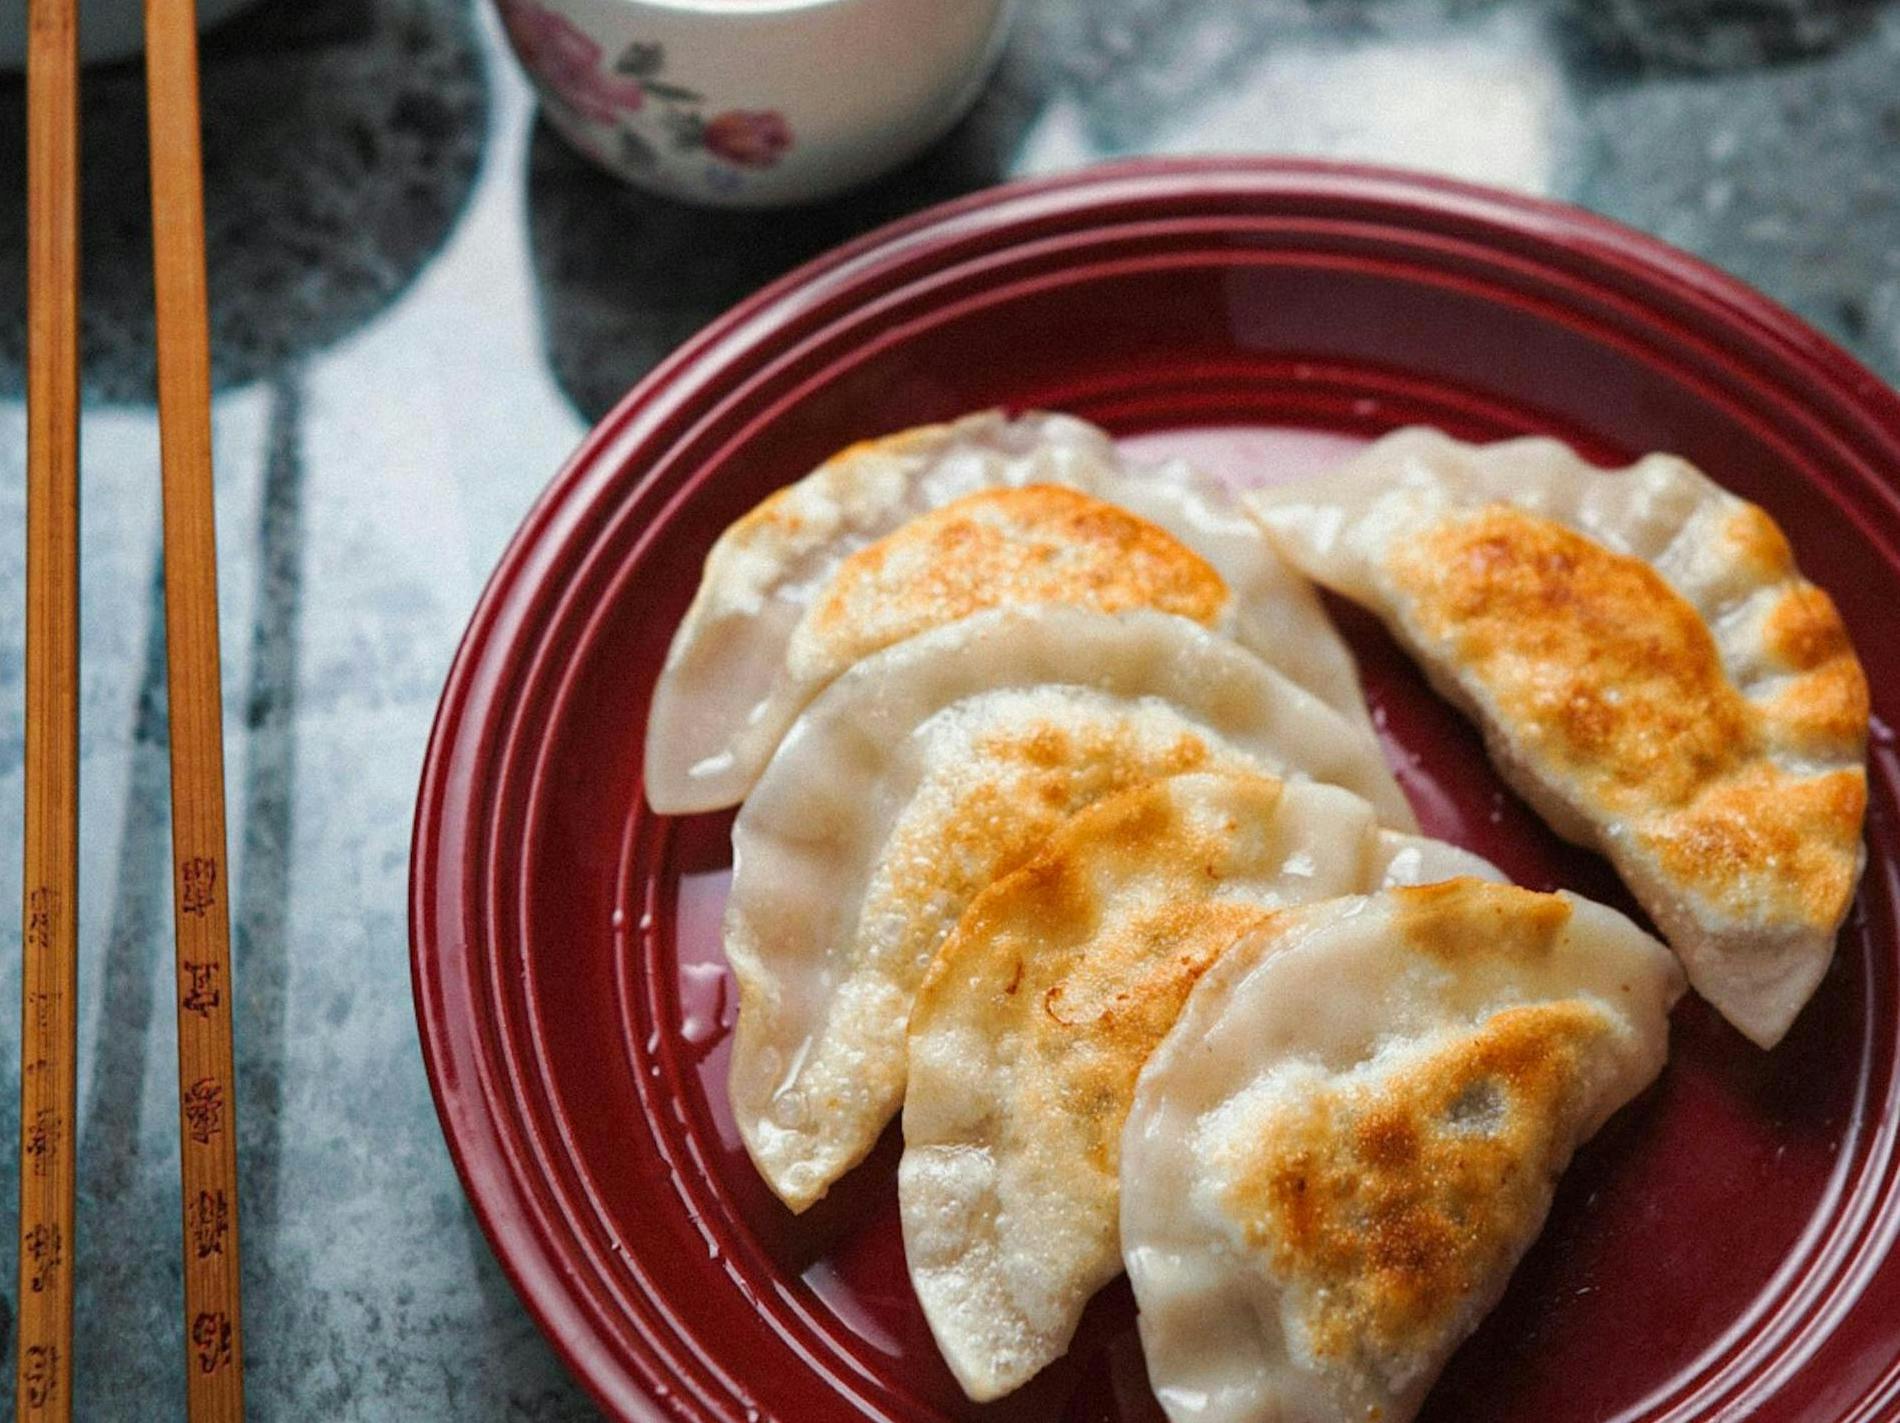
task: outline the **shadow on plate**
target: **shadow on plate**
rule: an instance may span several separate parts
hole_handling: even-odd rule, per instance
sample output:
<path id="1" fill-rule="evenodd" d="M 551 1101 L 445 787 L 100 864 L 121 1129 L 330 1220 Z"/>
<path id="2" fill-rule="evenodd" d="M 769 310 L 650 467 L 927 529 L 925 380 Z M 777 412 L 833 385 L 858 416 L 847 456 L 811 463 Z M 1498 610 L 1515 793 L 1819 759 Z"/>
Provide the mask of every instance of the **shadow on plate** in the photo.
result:
<path id="1" fill-rule="evenodd" d="M 472 15 L 454 0 L 276 0 L 205 37 L 201 65 L 214 384 L 222 388 L 250 382 L 349 334 L 387 306 L 443 243 L 471 188 L 485 129 L 487 98 Z M 143 68 L 135 61 L 86 70 L 82 83 L 83 358 L 86 396 L 97 401 L 146 404 L 154 400 L 154 329 Z M 17 202 L 0 204 L 0 395 L 23 391 L 25 209 Z M 0 190 L 24 192 L 24 81 L 15 75 L 0 86 Z"/>

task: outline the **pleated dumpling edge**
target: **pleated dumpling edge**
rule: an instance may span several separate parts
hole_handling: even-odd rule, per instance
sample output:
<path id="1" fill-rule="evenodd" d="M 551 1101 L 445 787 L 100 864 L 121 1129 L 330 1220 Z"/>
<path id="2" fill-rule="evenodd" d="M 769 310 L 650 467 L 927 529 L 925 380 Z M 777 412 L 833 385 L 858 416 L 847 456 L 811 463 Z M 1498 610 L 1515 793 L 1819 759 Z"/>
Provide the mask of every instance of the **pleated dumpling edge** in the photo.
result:
<path id="1" fill-rule="evenodd" d="M 1494 1304 L 1547 1217 L 1556 1181 L 1576 1148 L 1656 1077 L 1667 1055 L 1669 1010 L 1684 987 L 1680 968 L 1663 946 L 1613 910 L 1572 896 L 1459 880 L 1286 910 L 1233 946 L 1202 979 L 1139 1077 L 1122 1137 L 1121 1237 L 1151 1382 L 1172 1423 L 1408 1423 L 1452 1352 Z"/>
<path id="2" fill-rule="evenodd" d="M 1694 987 L 1761 1047 L 1780 1040 L 1823 976 L 1862 872 L 1869 698 L 1865 677 L 1832 600 L 1797 571 L 1787 540 L 1764 511 L 1722 489 L 1682 459 L 1654 454 L 1621 471 L 1599 470 L 1553 439 L 1526 439 L 1475 447 L 1428 429 L 1391 434 L 1328 476 L 1251 494 L 1250 507 L 1290 560 L 1320 583 L 1377 611 L 1445 695 L 1480 723 L 1497 768 L 1562 835 L 1606 853 L 1685 964 Z"/>
<path id="3" fill-rule="evenodd" d="M 1372 734 L 1352 660 L 1306 580 L 1283 563 L 1226 486 L 1177 461 L 1151 466 L 1127 459 L 1104 432 L 1072 416 L 986 412 L 853 445 L 738 519 L 721 534 L 706 558 L 696 595 L 674 635 L 649 708 L 643 775 L 649 804 L 663 814 L 711 811 L 740 802 L 801 708 L 849 664 L 883 646 L 975 612 L 1012 603 L 1065 602 L 1107 613 L 1141 605 L 1181 613 L 1234 638 Z"/>
<path id="4" fill-rule="evenodd" d="M 1110 615 L 1056 605 L 988 611 L 907 640 L 858 662 L 801 715 L 733 824 L 734 872 L 723 937 L 741 994 L 729 1083 L 736 1121 L 757 1166 L 787 1204 L 802 1210 L 863 1155 L 902 1100 L 904 1027 L 917 980 L 968 898 L 1035 845 L 1060 816 L 1137 775 L 1196 768 L 1197 758 L 1342 786 L 1368 802 L 1381 825 L 1412 828 L 1411 812 L 1372 738 L 1240 647 L 1181 617 L 1143 610 Z"/>

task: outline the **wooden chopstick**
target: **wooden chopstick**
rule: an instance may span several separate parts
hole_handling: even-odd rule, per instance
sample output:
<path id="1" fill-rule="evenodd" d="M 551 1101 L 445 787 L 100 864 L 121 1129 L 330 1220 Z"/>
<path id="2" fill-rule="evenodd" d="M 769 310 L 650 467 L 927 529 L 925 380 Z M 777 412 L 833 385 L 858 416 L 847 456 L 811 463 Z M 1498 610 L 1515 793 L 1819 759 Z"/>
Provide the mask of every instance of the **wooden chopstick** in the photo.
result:
<path id="1" fill-rule="evenodd" d="M 22 1419 L 70 1419 L 73 1291 L 78 731 L 78 79 L 76 0 L 30 0 L 28 57 L 28 223 L 29 313 L 26 685 L 18 1324 L 16 1415 Z"/>
<path id="2" fill-rule="evenodd" d="M 184 1219 L 185 1330 L 188 1416 L 193 1420 L 238 1420 L 244 1414 L 230 956 L 211 430 L 211 397 L 196 25 L 194 0 L 145 0 L 161 448 L 179 1039 L 180 1132 Z"/>

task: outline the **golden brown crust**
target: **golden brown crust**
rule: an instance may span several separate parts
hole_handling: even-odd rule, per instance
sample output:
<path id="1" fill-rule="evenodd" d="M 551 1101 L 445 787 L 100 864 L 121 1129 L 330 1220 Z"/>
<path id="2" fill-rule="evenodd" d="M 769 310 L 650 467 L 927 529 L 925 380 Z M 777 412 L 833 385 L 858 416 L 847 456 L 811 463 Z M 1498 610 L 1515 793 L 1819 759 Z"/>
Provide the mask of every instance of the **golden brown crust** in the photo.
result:
<path id="1" fill-rule="evenodd" d="M 1781 529 L 1765 511 L 1751 503 L 1743 503 L 1724 522 L 1720 535 L 1736 561 L 1762 583 L 1770 583 L 1791 576 L 1795 570 L 1792 548 Z"/>
<path id="2" fill-rule="evenodd" d="M 1475 956 L 1503 957 L 1528 962 L 1547 958 L 1573 915 L 1570 902 L 1563 898 L 1465 877 L 1425 885 L 1398 887 L 1388 892 L 1395 904 L 1397 929 L 1410 947 L 1445 962 L 1454 964 Z"/>
<path id="3" fill-rule="evenodd" d="M 1033 485 L 980 491 L 913 519 L 844 561 L 807 617 L 809 631 L 848 660 L 942 624 L 997 606 L 1055 602 L 1111 613 L 1148 607 L 1211 625 L 1225 608 L 1229 592 L 1212 566 L 1166 531 L 1120 508 L 1064 486 Z"/>
<path id="4" fill-rule="evenodd" d="M 1094 954 L 1079 973 L 1045 986 L 1025 977 L 1023 989 L 1039 1000 L 1047 1024 L 1034 1038 L 1050 1085 L 1060 1093 L 1062 1109 L 1079 1127 L 1083 1160 L 1109 1180 L 1116 1174 L 1121 1134 L 1141 1067 L 1174 1022 L 1193 985 L 1220 953 L 1267 918 L 1266 910 L 1236 903 L 1200 902 L 1173 905 L 1139 921 L 1105 953 Z"/>
<path id="5" fill-rule="evenodd" d="M 1606 1012 L 1593 1002 L 1572 999 L 1504 1010 L 1441 1050 L 1368 1085 L 1328 1086 L 1297 1095 L 1252 1147 L 1225 1193 L 1225 1204 L 1250 1245 L 1267 1253 L 1276 1275 L 1299 1293 L 1308 1345 L 1320 1360 L 1340 1364 L 1362 1354 L 1388 1360 L 1427 1355 L 1451 1341 L 1466 1301 L 1499 1273 L 1540 1220 L 1590 1097 L 1585 1057 L 1614 1028 Z"/>
<path id="6" fill-rule="evenodd" d="M 1789 669 L 1803 671 L 1815 669 L 1851 653 L 1847 633 L 1829 596 L 1814 585 L 1803 585 L 1784 594 L 1766 620 L 1762 631 L 1768 651 Z"/>
<path id="7" fill-rule="evenodd" d="M 1526 735 L 1541 753 L 1587 783 L 1594 799 L 1615 815 L 1655 802 L 1678 803 L 1749 750 L 1751 710 L 1726 679 L 1715 643 L 1699 614 L 1646 563 L 1614 553 L 1560 524 L 1505 506 L 1492 506 L 1470 517 L 1448 520 L 1395 548 L 1388 567 L 1414 602 L 1418 620 L 1493 697 L 1501 720 Z"/>
<path id="8" fill-rule="evenodd" d="M 1777 745 L 1790 753 L 1820 759 L 1838 758 L 1843 741 L 1865 737 L 1871 714 L 1869 690 L 1858 660 L 1850 654 L 1792 681 L 1764 704 L 1764 724 L 1773 731 Z"/>
<path id="9" fill-rule="evenodd" d="M 1164 780 L 1154 780 L 1076 814 L 1057 831 L 1037 856 L 978 895 L 931 965 L 913 1008 L 913 1030 L 952 1002 L 989 1023 L 993 1042 L 1005 1031 L 1021 1031 L 1023 1048 L 1035 1061 L 1023 1079 L 1060 1105 L 1052 1117 L 1074 1134 L 1075 1157 L 1102 1172 L 1103 1190 L 1111 1190 L 1121 1128 L 1140 1068 L 1172 1023 L 1196 980 L 1223 950 L 1270 916 L 1256 905 L 1209 901 L 1203 896 L 1229 874 L 1238 853 L 1233 824 L 1192 824 Z M 1231 774 L 1233 813 L 1265 823 L 1281 799 L 1283 784 L 1268 777 Z M 1106 924 L 1100 886 L 1127 882 L 1139 876 L 1153 880 L 1158 890 L 1145 909 Z"/>
<path id="10" fill-rule="evenodd" d="M 1799 583 L 1784 593 L 1763 622 L 1768 652 L 1795 677 L 1763 703 L 1752 703 L 1731 683 L 1706 622 L 1648 563 L 1610 550 L 1561 524 L 1503 504 L 1453 517 L 1396 545 L 1387 570 L 1411 601 L 1418 628 L 1489 696 L 1493 718 L 1521 744 L 1521 760 L 1559 774 L 1586 813 L 1600 823 L 1627 826 L 1655 854 L 1670 881 L 1729 911 L 1812 924 L 1834 923 L 1852 892 L 1866 787 L 1860 770 L 1811 775 L 1783 769 L 1770 758 L 1776 749 L 1824 758 L 1857 756 L 1868 718 L 1866 682 L 1830 600 L 1813 586 Z M 1786 576 L 1793 568 L 1785 539 L 1762 511 L 1747 506 L 1723 527 L 1737 554 L 1769 576 Z"/>
<path id="11" fill-rule="evenodd" d="M 858 440 L 835 453 L 805 479 L 775 490 L 735 522 L 721 535 L 720 546 L 742 546 L 761 537 L 773 543 L 797 539 L 805 532 L 808 522 L 797 507 L 806 490 L 823 481 L 827 474 L 840 471 L 859 461 L 871 457 L 899 458 L 914 448 L 931 445 L 950 428 L 947 424 L 921 426 L 888 436 Z"/>
<path id="12" fill-rule="evenodd" d="M 1838 747 L 1859 743 L 1866 735 L 1871 709 L 1867 680 L 1834 604 L 1822 589 L 1803 583 L 1784 594 L 1763 622 L 1763 637 L 1768 654 L 1795 676 L 1766 704 L 1765 726 L 1780 744 L 1800 755 L 1838 755 Z"/>
<path id="13" fill-rule="evenodd" d="M 795 486 L 787 486 L 774 491 L 730 527 L 727 535 L 736 541 L 740 538 L 754 536 L 765 530 L 772 530 L 785 535 L 793 535 L 803 529 L 804 522 L 793 509 Z"/>
<path id="14" fill-rule="evenodd" d="M 1700 885 L 1726 912 L 1738 917 L 1761 905 L 1776 916 L 1806 923 L 1830 924 L 1844 914 L 1857 879 L 1860 829 L 1866 806 L 1866 776 L 1859 768 L 1810 777 L 1795 777 L 1763 761 L 1730 778 L 1712 784 L 1691 803 L 1646 823 L 1637 836 L 1673 880 Z"/>
<path id="15" fill-rule="evenodd" d="M 983 735 L 972 746 L 981 763 L 997 770 L 977 781 L 959 801 L 954 819 L 933 828 L 931 845 L 903 848 L 936 866 L 936 873 L 912 877 L 918 891 L 934 900 L 947 894 L 967 901 L 995 877 L 1015 869 L 1067 815 L 1152 776 L 1169 776 L 1201 769 L 1209 763 L 1210 747 L 1200 736 L 1183 733 L 1163 747 L 1145 746 L 1136 728 L 1123 724 L 1066 726 L 1045 722 Z M 905 905 L 914 920 L 923 921 L 928 904 Z M 997 846 L 1011 847 L 999 863 Z M 1022 775 L 1006 774 L 1006 768 L 1020 768 Z M 972 875 L 957 873 L 967 865 Z"/>

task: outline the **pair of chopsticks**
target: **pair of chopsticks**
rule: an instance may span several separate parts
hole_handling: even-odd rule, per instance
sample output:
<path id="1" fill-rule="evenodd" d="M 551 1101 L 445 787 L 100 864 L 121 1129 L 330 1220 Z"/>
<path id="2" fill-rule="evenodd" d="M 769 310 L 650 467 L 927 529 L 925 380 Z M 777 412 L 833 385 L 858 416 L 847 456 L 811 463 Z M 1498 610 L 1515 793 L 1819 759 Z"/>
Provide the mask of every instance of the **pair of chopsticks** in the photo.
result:
<path id="1" fill-rule="evenodd" d="M 159 383 L 175 904 L 187 1414 L 194 1421 L 243 1417 L 233 1050 L 210 401 L 195 0 L 145 0 Z M 76 0 L 29 0 L 29 172 L 28 574 L 17 1417 L 67 1420 L 72 1414 L 78 788 L 78 65 Z"/>

